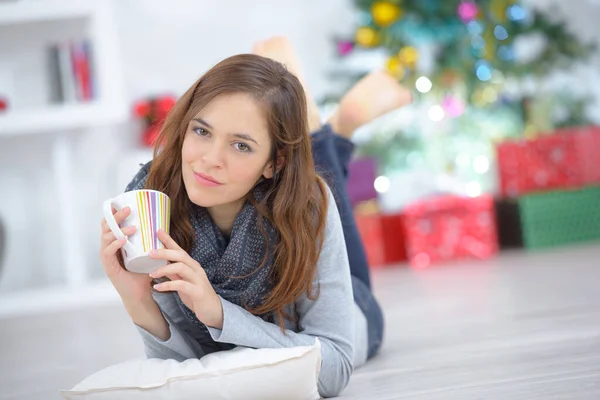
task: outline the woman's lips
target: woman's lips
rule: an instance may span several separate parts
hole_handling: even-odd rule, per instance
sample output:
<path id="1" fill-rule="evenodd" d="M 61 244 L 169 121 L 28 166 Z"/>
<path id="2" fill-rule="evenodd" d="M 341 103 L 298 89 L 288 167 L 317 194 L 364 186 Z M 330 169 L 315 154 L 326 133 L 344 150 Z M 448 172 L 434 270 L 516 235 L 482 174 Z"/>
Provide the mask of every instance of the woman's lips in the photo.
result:
<path id="1" fill-rule="evenodd" d="M 209 175 L 204 174 L 200 173 L 194 173 L 194 176 L 197 182 L 205 186 L 208 186 L 213 187 L 222 185 L 222 183 L 221 183 L 214 178 Z"/>

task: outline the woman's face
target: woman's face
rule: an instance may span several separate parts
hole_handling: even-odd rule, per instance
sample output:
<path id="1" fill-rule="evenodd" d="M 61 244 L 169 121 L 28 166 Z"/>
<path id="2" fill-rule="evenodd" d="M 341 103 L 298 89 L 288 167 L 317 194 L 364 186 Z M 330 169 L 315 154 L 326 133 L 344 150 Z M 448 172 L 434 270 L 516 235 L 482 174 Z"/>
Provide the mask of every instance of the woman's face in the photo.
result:
<path id="1" fill-rule="evenodd" d="M 272 172 L 270 158 L 271 141 L 268 130 L 268 126 L 263 110 L 250 94 L 236 93 L 217 97 L 196 115 L 188 125 L 182 148 L 182 170 L 183 180 L 190 200 L 196 205 L 208 208 L 218 206 L 234 206 L 241 205 L 245 196 L 254 186 L 261 177 L 272 178 Z"/>

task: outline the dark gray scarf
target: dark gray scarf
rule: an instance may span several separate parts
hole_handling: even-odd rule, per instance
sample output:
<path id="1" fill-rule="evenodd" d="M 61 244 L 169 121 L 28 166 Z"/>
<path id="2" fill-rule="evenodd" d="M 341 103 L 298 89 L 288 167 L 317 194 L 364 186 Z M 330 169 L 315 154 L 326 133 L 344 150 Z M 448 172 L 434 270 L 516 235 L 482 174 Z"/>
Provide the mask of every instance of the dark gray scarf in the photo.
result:
<path id="1" fill-rule="evenodd" d="M 234 221 L 230 239 L 226 238 L 212 220 L 205 208 L 194 205 L 190 207 L 191 224 L 195 233 L 193 245 L 189 255 L 201 264 L 217 294 L 230 302 L 246 308 L 253 308 L 262 304 L 272 289 L 271 275 L 275 248 L 278 238 L 276 230 L 266 219 L 259 221 L 258 210 L 247 200 Z M 206 354 L 216 351 L 230 349 L 233 345 L 214 342 L 204 324 L 199 321 L 192 310 L 185 306 L 177 293 L 172 293 L 186 318 L 186 324 L 181 328 L 201 345 Z M 126 191 L 144 189 L 151 163 L 146 163 L 127 187 Z M 258 184 L 251 194 L 257 202 L 263 201 L 267 190 L 264 184 Z M 260 227 L 263 226 L 268 236 L 268 244 Z"/>

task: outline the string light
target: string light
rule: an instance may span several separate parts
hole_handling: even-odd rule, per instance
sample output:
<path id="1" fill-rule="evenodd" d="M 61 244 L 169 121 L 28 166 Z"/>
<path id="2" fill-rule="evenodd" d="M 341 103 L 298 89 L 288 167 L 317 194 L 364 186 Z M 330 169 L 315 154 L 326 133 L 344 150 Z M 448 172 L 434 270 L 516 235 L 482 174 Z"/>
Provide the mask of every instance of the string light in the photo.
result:
<path id="1" fill-rule="evenodd" d="M 429 110 L 429 117 L 432 121 L 437 122 L 438 122 L 444 119 L 445 113 L 443 109 L 440 105 L 433 105 Z"/>
<path id="2" fill-rule="evenodd" d="M 504 75 L 501 71 L 497 70 L 494 70 L 492 74 L 491 82 L 495 84 L 502 84 L 504 81 Z"/>
<path id="3" fill-rule="evenodd" d="M 482 34 L 484 29 L 483 28 L 482 24 L 477 21 L 470 21 L 467 25 L 467 29 L 471 35 L 480 35 Z"/>
<path id="4" fill-rule="evenodd" d="M 412 261 L 412 264 L 415 268 L 420 269 L 427 268 L 430 264 L 431 260 L 428 254 L 424 253 L 419 253 L 414 257 Z"/>
<path id="5" fill-rule="evenodd" d="M 390 181 L 388 177 L 384 176 L 380 176 L 376 178 L 374 182 L 374 186 L 375 190 L 379 193 L 385 193 L 389 191 L 390 187 Z"/>
<path id="6" fill-rule="evenodd" d="M 480 174 L 485 174 L 489 169 L 490 165 L 489 161 L 487 157 L 483 155 L 479 155 L 474 159 L 473 163 L 473 167 L 474 171 Z"/>
<path id="7" fill-rule="evenodd" d="M 483 61 L 478 61 L 476 65 L 476 75 L 479 80 L 484 81 L 488 81 L 491 79 L 492 75 L 492 71 L 490 67 L 487 62 Z"/>
<path id="8" fill-rule="evenodd" d="M 513 5 L 509 7 L 508 6 L 506 13 L 507 16 L 510 20 L 515 21 L 519 21 L 525 19 L 527 15 L 526 11 L 522 6 L 518 5 Z"/>
<path id="9" fill-rule="evenodd" d="M 416 81 L 415 85 L 417 90 L 422 93 L 426 93 L 430 91 L 432 88 L 432 83 L 430 79 L 424 76 L 420 76 Z"/>
<path id="10" fill-rule="evenodd" d="M 500 46 L 498 50 L 498 57 L 504 61 L 510 61 L 514 59 L 514 53 L 511 47 L 507 46 Z"/>
<path id="11" fill-rule="evenodd" d="M 486 44 L 484 39 L 480 36 L 474 36 L 471 40 L 471 45 L 476 49 L 484 49 Z"/>
<path id="12" fill-rule="evenodd" d="M 498 94 L 496 90 L 492 87 L 488 85 L 483 91 L 482 95 L 484 100 L 490 103 L 492 103 L 496 102 L 498 98 Z"/>
<path id="13" fill-rule="evenodd" d="M 498 40 L 502 41 L 507 39 L 509 35 L 508 34 L 507 30 L 502 26 L 500 25 L 496 25 L 494 29 L 494 35 Z"/>

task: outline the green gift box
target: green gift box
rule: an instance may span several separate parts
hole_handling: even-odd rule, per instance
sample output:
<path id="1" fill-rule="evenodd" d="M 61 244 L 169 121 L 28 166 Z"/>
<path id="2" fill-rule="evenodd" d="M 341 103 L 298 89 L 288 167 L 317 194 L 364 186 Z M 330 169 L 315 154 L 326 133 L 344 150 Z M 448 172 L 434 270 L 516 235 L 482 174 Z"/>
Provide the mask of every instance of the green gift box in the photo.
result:
<path id="1" fill-rule="evenodd" d="M 497 203 L 498 224 L 501 247 L 518 247 L 522 246 L 529 249 L 534 249 L 595 240 L 600 239 L 600 185 L 576 190 L 564 190 L 540 193 L 528 195 L 512 200 L 502 200 Z"/>

